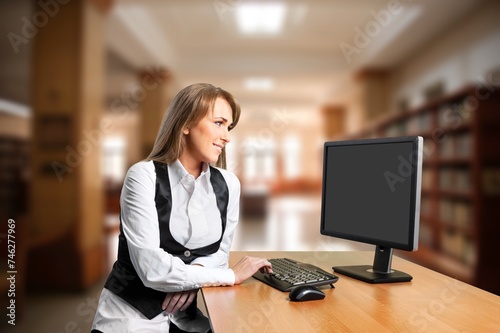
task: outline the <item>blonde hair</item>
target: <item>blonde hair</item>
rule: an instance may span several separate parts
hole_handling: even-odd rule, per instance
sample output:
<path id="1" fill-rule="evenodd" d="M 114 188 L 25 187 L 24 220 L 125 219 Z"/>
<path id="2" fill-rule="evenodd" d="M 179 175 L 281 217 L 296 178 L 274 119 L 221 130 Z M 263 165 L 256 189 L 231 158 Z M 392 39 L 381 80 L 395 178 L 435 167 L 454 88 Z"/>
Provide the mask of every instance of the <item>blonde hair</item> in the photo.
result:
<path id="1" fill-rule="evenodd" d="M 227 101 L 231 108 L 233 121 L 229 130 L 233 129 L 238 122 L 241 112 L 239 104 L 233 96 L 228 92 L 220 88 L 207 83 L 196 83 L 183 88 L 174 98 L 170 104 L 163 118 L 158 134 L 151 152 L 146 159 L 166 163 L 171 163 L 179 159 L 185 147 L 185 141 L 183 133 L 184 128 L 193 126 L 206 116 L 208 112 L 213 110 L 216 99 L 220 97 Z M 215 165 L 216 167 L 226 168 L 226 153 L 224 148 Z"/>

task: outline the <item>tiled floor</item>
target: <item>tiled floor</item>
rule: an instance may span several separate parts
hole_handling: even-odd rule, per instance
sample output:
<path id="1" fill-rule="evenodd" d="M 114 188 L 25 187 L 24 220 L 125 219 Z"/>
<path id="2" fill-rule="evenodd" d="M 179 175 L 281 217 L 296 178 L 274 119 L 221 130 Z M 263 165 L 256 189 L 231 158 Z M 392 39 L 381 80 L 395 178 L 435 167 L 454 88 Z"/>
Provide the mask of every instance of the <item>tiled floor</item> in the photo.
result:
<path id="1" fill-rule="evenodd" d="M 289 197 L 273 198 L 268 204 L 266 218 L 248 218 L 242 217 L 233 241 L 232 251 L 322 251 L 373 250 L 372 246 L 336 239 L 320 235 L 319 229 L 320 217 L 320 196 L 298 197 Z M 0 331 L 6 333 L 15 332 L 66 333 L 89 332 L 98 298 L 104 281 L 102 281 L 83 293 L 70 293 L 41 291 L 28 293 L 23 318 L 18 319 L 15 326 L 8 325 L 4 319 L 0 324 Z M 110 264 L 116 257 L 117 239 L 116 235 L 112 235 L 109 242 L 110 254 Z M 108 222 L 112 223 L 117 217 L 111 217 Z"/>

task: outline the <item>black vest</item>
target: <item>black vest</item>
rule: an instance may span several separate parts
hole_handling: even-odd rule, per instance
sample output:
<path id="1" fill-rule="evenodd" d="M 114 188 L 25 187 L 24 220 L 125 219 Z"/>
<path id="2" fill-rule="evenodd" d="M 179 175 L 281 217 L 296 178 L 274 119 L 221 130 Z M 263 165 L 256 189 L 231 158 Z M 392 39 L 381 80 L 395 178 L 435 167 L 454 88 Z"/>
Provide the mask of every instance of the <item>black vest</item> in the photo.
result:
<path id="1" fill-rule="evenodd" d="M 158 216 L 160 236 L 160 247 L 165 251 L 181 259 L 185 264 L 189 264 L 196 258 L 209 255 L 218 251 L 226 226 L 227 207 L 229 199 L 229 193 L 227 185 L 220 171 L 210 166 L 210 179 L 217 201 L 217 206 L 221 214 L 222 230 L 220 239 L 216 242 L 207 246 L 195 249 L 189 249 L 178 243 L 172 236 L 169 226 L 170 216 L 172 205 L 171 191 L 167 165 L 155 161 L 156 181 L 155 200 Z M 131 262 L 127 242 L 120 221 L 120 228 L 118 252 L 118 257 L 104 286 L 106 288 L 130 304 L 148 318 L 152 319 L 163 311 L 161 305 L 167 293 L 144 286 Z M 191 305 L 196 305 L 194 301 Z"/>

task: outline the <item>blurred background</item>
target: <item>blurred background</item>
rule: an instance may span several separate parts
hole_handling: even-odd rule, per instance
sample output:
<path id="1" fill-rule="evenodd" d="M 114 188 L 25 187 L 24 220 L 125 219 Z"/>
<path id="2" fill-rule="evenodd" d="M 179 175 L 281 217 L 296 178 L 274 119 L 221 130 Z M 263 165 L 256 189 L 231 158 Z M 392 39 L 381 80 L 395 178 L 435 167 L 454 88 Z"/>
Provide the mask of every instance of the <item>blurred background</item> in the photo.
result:
<path id="1" fill-rule="evenodd" d="M 499 250 L 500 144 L 500 3 L 496 1 L 462 0 L 420 1 L 354 0 L 309 0 L 255 1 L 237 0 L 183 1 L 95 0 L 5 0 L 0 3 L 0 56 L 0 240 L 2 263 L 0 287 L 2 304 L 16 301 L 16 326 L 8 325 L 2 318 L 2 331 L 72 332 L 89 331 L 100 291 L 116 255 L 120 190 L 127 167 L 147 156 L 153 144 L 161 118 L 174 94 L 193 82 L 208 82 L 232 92 L 242 106 L 242 116 L 227 148 L 229 168 L 242 182 L 240 222 L 231 250 L 279 250 L 292 251 L 373 250 L 372 246 L 319 235 L 323 142 L 333 140 L 421 134 L 425 138 L 420 240 L 419 251 L 397 255 L 500 295 L 500 271 L 496 254 Z M 8 255 L 8 240 L 15 230 L 15 257 Z M 15 271 L 15 297 L 8 296 L 12 288 L 7 271 Z"/>

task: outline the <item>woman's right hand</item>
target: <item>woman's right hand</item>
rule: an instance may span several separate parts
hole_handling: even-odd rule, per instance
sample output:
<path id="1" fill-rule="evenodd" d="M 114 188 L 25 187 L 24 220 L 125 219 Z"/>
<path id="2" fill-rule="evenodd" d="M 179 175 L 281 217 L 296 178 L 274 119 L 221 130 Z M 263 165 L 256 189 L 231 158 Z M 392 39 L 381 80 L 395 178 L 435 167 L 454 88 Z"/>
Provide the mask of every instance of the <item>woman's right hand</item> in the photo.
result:
<path id="1" fill-rule="evenodd" d="M 259 270 L 263 272 L 272 273 L 272 265 L 267 259 L 263 258 L 245 256 L 237 263 L 232 267 L 232 269 L 235 275 L 235 284 L 240 284 L 244 281 L 250 277 Z"/>
<path id="2" fill-rule="evenodd" d="M 162 309 L 168 314 L 174 314 L 180 311 L 185 311 L 194 300 L 198 290 L 188 290 L 184 291 L 167 293 L 165 298 L 162 304 Z"/>

